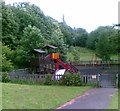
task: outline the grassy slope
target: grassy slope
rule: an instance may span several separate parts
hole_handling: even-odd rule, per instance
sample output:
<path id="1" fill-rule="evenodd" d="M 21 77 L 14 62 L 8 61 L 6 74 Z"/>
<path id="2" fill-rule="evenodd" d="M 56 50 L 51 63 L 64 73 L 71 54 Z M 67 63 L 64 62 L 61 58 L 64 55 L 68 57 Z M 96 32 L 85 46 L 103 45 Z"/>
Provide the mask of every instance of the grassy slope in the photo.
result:
<path id="1" fill-rule="evenodd" d="M 93 56 L 94 56 L 94 52 L 93 51 L 86 48 L 77 47 L 73 48 L 74 47 L 70 48 L 69 49 L 67 54 L 68 60 L 75 61 L 73 60 L 74 58 L 74 54 L 72 53 L 75 53 L 73 50 L 75 49 L 76 51 L 76 54 L 79 56 L 79 60 L 84 60 L 82 61 L 87 60 L 92 60 Z"/>
<path id="2" fill-rule="evenodd" d="M 74 48 L 77 52 L 76 54 L 79 56 L 79 60 L 84 61 L 88 61 L 93 59 L 95 52 L 95 51 L 85 48 L 79 47 L 73 47 L 69 48 L 67 55 L 68 59 L 67 57 L 68 61 L 75 61 L 73 60 L 74 54 L 73 55 L 74 51 L 73 52 Z M 118 55 L 112 55 L 111 59 L 114 59 L 112 60 L 117 59 L 118 59 Z M 120 55 L 120 54 L 119 53 L 119 55 Z"/>
<path id="3" fill-rule="evenodd" d="M 61 105 L 75 97 L 80 95 L 84 93 L 84 92 L 90 88 L 91 87 L 75 87 L 57 86 L 49 86 L 31 85 L 23 85 L 17 84 L 3 83 L 2 86 L 3 86 L 2 93 L 3 94 L 2 97 L 3 101 L 1 102 L 3 103 L 2 106 L 3 109 L 47 109 L 56 108 Z"/>

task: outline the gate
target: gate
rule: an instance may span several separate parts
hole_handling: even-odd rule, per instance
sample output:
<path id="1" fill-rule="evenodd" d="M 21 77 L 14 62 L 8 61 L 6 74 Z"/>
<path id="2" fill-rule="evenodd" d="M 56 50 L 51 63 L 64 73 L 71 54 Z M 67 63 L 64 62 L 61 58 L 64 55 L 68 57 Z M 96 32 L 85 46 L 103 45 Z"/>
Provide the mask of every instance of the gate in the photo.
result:
<path id="1" fill-rule="evenodd" d="M 106 88 L 116 88 L 118 84 L 118 77 L 117 76 L 119 75 L 115 74 L 100 74 L 99 79 L 99 87 Z"/>

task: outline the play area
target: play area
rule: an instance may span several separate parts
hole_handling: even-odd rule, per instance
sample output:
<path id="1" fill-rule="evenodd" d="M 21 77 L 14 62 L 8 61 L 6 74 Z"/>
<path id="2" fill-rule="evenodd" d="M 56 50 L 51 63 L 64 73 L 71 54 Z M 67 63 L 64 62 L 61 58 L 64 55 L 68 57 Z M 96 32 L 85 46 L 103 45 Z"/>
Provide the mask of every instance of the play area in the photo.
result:
<path id="1" fill-rule="evenodd" d="M 118 45 L 120 41 L 120 24 L 117 19 L 113 20 L 113 17 L 117 17 L 119 13 L 113 13 L 118 7 L 118 0 L 109 0 L 109 2 L 100 0 L 95 2 L 88 1 L 82 0 L 35 0 L 2 0 L 1 5 L 1 36 L 2 41 L 0 42 L 0 46 L 2 50 L 1 57 L 0 55 L 1 61 L 0 68 L 2 69 L 0 72 L 0 82 L 1 86 L 0 91 L 0 108 L 2 111 L 11 110 L 15 110 L 19 109 L 24 111 L 33 109 L 38 110 L 45 109 L 58 111 L 63 109 L 86 109 L 84 110 L 90 109 L 93 111 L 99 109 L 103 110 L 112 109 L 116 109 L 119 107 L 118 102 L 118 96 L 120 85 L 120 73 L 119 75 L 120 61 L 119 57 L 120 55 L 120 48 Z"/>
<path id="2" fill-rule="evenodd" d="M 72 65 L 67 63 L 65 63 L 60 59 L 60 55 L 57 51 L 57 47 L 56 47 L 52 45 L 48 45 L 42 48 L 46 51 L 44 51 L 40 49 L 34 49 L 35 56 L 36 58 L 32 61 L 31 62 L 31 66 L 33 70 L 34 74 L 53 74 L 57 72 L 57 73 L 61 72 L 60 73 L 64 74 L 64 72 L 68 70 L 69 71 L 72 73 L 77 73 L 78 71 L 78 69 Z"/>
<path id="3" fill-rule="evenodd" d="M 85 84 L 97 84 L 98 87 L 117 87 L 118 82 L 117 79 L 118 73 L 118 69 L 119 65 L 113 64 L 109 62 L 109 64 L 105 62 L 104 63 L 100 61 L 97 60 L 97 56 L 95 55 L 91 64 L 89 61 L 81 64 L 82 63 L 76 64 L 66 63 L 62 61 L 60 57 L 60 53 L 57 52 L 58 48 L 55 46 L 51 45 L 47 45 L 41 49 L 34 49 L 33 52 L 36 58 L 31 61 L 31 68 L 27 69 L 21 69 L 13 71 L 8 75 L 10 75 L 10 79 L 24 80 L 31 81 L 37 81 L 44 80 L 49 73 L 52 77 L 52 80 L 60 80 L 61 77 L 66 74 L 66 71 L 72 74 L 75 74 L 80 73 L 80 77 L 81 81 Z"/>

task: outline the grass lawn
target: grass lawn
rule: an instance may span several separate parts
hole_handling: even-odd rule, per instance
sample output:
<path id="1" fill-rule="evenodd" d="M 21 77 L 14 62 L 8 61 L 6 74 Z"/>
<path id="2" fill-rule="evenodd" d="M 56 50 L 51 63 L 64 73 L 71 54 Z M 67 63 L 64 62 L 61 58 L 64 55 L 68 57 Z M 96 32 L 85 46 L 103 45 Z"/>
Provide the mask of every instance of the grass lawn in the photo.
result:
<path id="1" fill-rule="evenodd" d="M 115 95 L 114 95 L 110 104 L 108 108 L 109 109 L 118 109 L 118 96 L 119 98 L 118 94 L 118 90 Z M 120 110 L 120 105 L 119 108 Z M 120 93 L 120 90 L 119 91 Z"/>
<path id="2" fill-rule="evenodd" d="M 73 98 L 78 96 L 82 94 L 87 91 L 91 87 L 76 87 L 58 86 L 50 86 L 32 85 L 26 85 L 16 84 L 6 83 L 2 83 L 2 108 L 5 109 L 52 109 L 52 108 L 54 109 L 65 103 Z"/>

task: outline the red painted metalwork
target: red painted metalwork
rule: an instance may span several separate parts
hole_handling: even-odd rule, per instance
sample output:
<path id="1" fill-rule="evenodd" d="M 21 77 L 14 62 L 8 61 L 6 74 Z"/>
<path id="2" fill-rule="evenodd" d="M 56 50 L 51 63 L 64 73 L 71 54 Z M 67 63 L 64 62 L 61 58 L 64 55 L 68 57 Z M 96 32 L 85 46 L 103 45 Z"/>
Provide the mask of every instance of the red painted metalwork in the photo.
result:
<path id="1" fill-rule="evenodd" d="M 59 64 L 56 64 L 55 66 L 57 71 L 58 69 L 59 71 Z"/>

